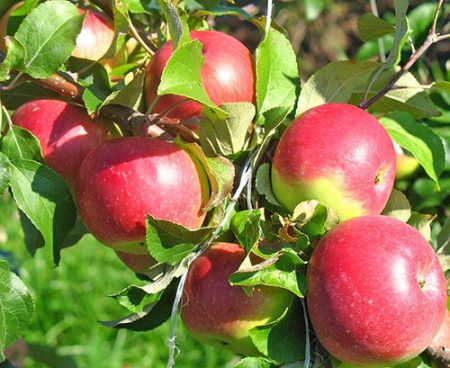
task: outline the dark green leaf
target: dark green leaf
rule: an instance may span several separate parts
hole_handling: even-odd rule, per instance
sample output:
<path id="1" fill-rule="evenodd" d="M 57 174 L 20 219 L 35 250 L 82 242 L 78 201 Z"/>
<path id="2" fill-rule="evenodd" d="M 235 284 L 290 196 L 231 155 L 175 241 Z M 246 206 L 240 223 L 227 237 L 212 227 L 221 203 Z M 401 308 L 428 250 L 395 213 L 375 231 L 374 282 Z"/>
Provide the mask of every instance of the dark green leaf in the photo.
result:
<path id="1" fill-rule="evenodd" d="M 253 104 L 245 102 L 240 103 L 229 103 L 221 105 L 221 108 L 229 114 L 226 119 L 219 119 L 216 114 L 207 108 L 203 111 L 207 118 L 202 121 L 200 128 L 200 140 L 202 147 L 209 156 L 223 155 L 228 156 L 239 152 L 245 148 L 249 136 L 249 132 L 255 113 L 255 108 Z"/>
<path id="2" fill-rule="evenodd" d="M 183 32 L 183 23 L 181 19 L 178 14 L 177 10 L 173 4 L 168 0 L 158 0 L 158 3 L 163 13 L 166 20 L 169 30 L 170 35 L 173 43 L 174 49 L 176 49 L 182 36 Z"/>
<path id="3" fill-rule="evenodd" d="M 243 266 L 229 277 L 230 284 L 242 286 L 253 286 L 262 285 L 278 287 L 286 289 L 293 293 L 299 297 L 303 297 L 306 290 L 306 276 L 303 270 L 298 270 L 304 263 L 294 250 L 287 248 L 283 248 L 272 257 L 258 264 L 249 266 Z"/>
<path id="4" fill-rule="evenodd" d="M 57 71 L 62 64 L 69 58 L 75 46 L 76 39 L 81 29 L 84 16 L 80 15 L 78 10 L 74 5 L 67 1 L 57 0 L 48 1 L 40 5 L 31 12 L 20 25 L 15 37 L 25 49 L 25 59 L 23 72 L 27 73 L 34 78 L 47 78 Z"/>
<path id="5" fill-rule="evenodd" d="M 23 212 L 19 210 L 20 221 L 22 226 L 22 229 L 24 234 L 24 238 L 25 244 L 29 253 L 34 257 L 38 249 L 45 246 L 45 240 L 40 232 Z"/>
<path id="6" fill-rule="evenodd" d="M 442 92 L 446 93 L 450 93 L 450 82 L 448 81 L 440 81 L 438 82 L 433 82 L 431 85 L 430 91 Z"/>
<path id="7" fill-rule="evenodd" d="M 6 261 L 0 260 L 0 349 L 0 361 L 4 360 L 3 352 L 7 346 L 13 342 L 21 336 L 29 325 L 31 321 L 34 308 L 34 304 L 30 294 L 25 286 L 18 276 L 11 272 Z"/>
<path id="8" fill-rule="evenodd" d="M 371 75 L 380 68 L 380 64 L 368 61 L 364 62 L 338 61 L 329 64 L 322 68 L 309 78 L 303 87 L 298 102 L 296 116 L 314 107 L 325 103 L 334 102 L 344 103 L 349 101 L 354 91 L 367 85 Z"/>
<path id="9" fill-rule="evenodd" d="M 144 5 L 142 2 L 142 0 L 122 0 L 122 1 L 128 8 L 128 9 L 131 13 L 140 14 L 144 13 L 148 10 L 146 10 Z"/>
<path id="10" fill-rule="evenodd" d="M 34 99 L 41 98 L 58 98 L 58 95 L 54 92 L 39 86 L 37 84 L 30 82 L 25 82 L 27 83 L 20 84 L 11 91 L 5 91 L 1 93 L 2 104 L 10 110 L 15 110 L 22 105 L 27 102 Z"/>
<path id="11" fill-rule="evenodd" d="M 395 32 L 395 26 L 388 22 L 378 17 L 371 13 L 367 13 L 358 18 L 357 26 L 360 36 L 363 41 L 368 41 L 380 38 L 384 36 Z"/>
<path id="12" fill-rule="evenodd" d="M 100 323 L 108 327 L 123 328 L 135 331 L 149 331 L 163 324 L 170 316 L 172 307 L 175 297 L 178 282 L 174 280 L 166 289 L 159 294 L 159 299 L 143 308 L 143 311 L 139 313 L 135 313 L 128 316 L 127 317 L 112 321 L 105 321 Z"/>
<path id="13" fill-rule="evenodd" d="M 234 234 L 248 254 L 255 244 L 260 240 L 262 233 L 260 222 L 263 221 L 263 214 L 260 208 L 253 210 L 247 210 L 238 212 L 232 217 L 231 222 L 231 228 Z"/>
<path id="14" fill-rule="evenodd" d="M 183 96 L 197 101 L 209 107 L 217 113 L 222 118 L 226 117 L 226 112 L 222 110 L 213 103 L 207 94 L 202 82 L 201 75 L 201 71 L 204 61 L 202 50 L 202 45 L 197 39 L 180 45 L 173 53 L 169 59 L 162 74 L 160 84 L 158 88 L 158 95 L 174 94 Z"/>
<path id="15" fill-rule="evenodd" d="M 303 360 L 305 353 L 305 327 L 302 309 L 298 300 L 296 298 L 279 319 L 267 325 L 256 327 L 250 330 L 250 335 L 254 344 L 263 355 L 279 363 L 286 363 Z"/>
<path id="16" fill-rule="evenodd" d="M 289 107 L 288 114 L 294 107 L 296 96 L 296 92 L 299 87 L 299 77 L 295 53 L 288 39 L 280 32 L 271 28 L 265 38 L 256 51 L 256 73 L 257 77 L 256 88 L 257 114 L 257 120 L 258 124 L 266 124 L 266 118 L 265 113 L 270 110 L 280 107 Z M 267 121 L 268 125 L 272 122 Z"/>
<path id="17" fill-rule="evenodd" d="M 213 228 L 202 228 L 195 230 L 191 230 L 186 228 L 181 225 L 173 223 L 168 221 L 156 219 L 148 214 L 146 224 L 146 241 L 149 253 L 153 257 L 159 262 L 163 263 L 176 264 L 195 249 L 197 245 L 205 240 L 211 235 Z"/>
<path id="18" fill-rule="evenodd" d="M 410 152 L 419 162 L 424 168 L 426 172 L 435 182 L 439 186 L 438 178 L 444 169 L 445 161 L 445 153 L 441 139 L 429 128 L 416 122 L 412 116 L 407 113 L 401 112 L 393 112 L 381 117 L 380 122 L 385 128 L 391 136 L 393 140 L 399 144 L 403 148 Z"/>
<path id="19" fill-rule="evenodd" d="M 43 162 L 43 160 L 39 142 L 35 136 L 27 130 L 21 128 L 17 126 L 13 126 L 12 128 L 5 137 L 0 139 L 0 151 L 4 153 L 11 161 L 25 159 Z"/>
<path id="20" fill-rule="evenodd" d="M 59 355 L 55 349 L 47 345 L 43 345 L 37 344 L 27 343 L 27 348 L 28 356 L 36 363 L 40 363 L 45 365 L 45 367 L 52 368 L 76 368 L 78 367 L 75 361 L 72 357 Z"/>
<path id="21" fill-rule="evenodd" d="M 63 240 L 75 224 L 76 216 L 76 211 L 72 196 L 66 184 L 62 178 L 54 172 L 45 166 L 37 162 L 29 160 L 15 160 L 11 165 L 11 173 L 10 186 L 14 197 L 20 210 L 23 211 L 37 229 L 41 232 L 46 244 L 52 252 L 54 262 L 58 264 Z"/>
<path id="22" fill-rule="evenodd" d="M 392 217 L 397 219 L 403 222 L 407 222 L 411 215 L 411 206 L 406 196 L 399 190 L 394 189 L 391 193 L 390 197 L 382 213 L 384 215 Z"/>

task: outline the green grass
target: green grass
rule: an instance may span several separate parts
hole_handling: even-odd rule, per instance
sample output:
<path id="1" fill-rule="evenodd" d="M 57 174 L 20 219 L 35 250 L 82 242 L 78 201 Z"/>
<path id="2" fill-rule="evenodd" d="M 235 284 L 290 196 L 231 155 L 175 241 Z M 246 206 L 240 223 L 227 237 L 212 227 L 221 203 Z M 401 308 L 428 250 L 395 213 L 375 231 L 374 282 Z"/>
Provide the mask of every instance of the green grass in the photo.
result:
<path id="1" fill-rule="evenodd" d="M 32 324 L 23 337 L 28 344 L 46 345 L 54 349 L 60 355 L 73 357 L 79 367 L 102 368 L 165 367 L 168 355 L 167 342 L 169 327 L 167 323 L 153 331 L 145 332 L 135 332 L 108 328 L 99 324 L 98 320 L 107 320 L 120 318 L 128 312 L 107 296 L 121 290 L 129 284 L 139 282 L 134 274 L 123 266 L 112 251 L 99 243 L 90 236 L 85 236 L 79 244 L 63 251 L 60 265 L 56 269 L 40 249 L 34 258 L 30 256 L 25 247 L 17 211 L 7 194 L 0 197 L 0 249 L 10 251 L 14 254 L 23 280 L 32 294 L 36 304 L 36 308 Z M 180 350 L 175 367 L 232 367 L 237 360 L 232 353 L 217 350 L 199 343 L 190 336 L 179 323 L 178 346 Z M 46 366 L 28 359 L 26 366 L 39 368 Z"/>

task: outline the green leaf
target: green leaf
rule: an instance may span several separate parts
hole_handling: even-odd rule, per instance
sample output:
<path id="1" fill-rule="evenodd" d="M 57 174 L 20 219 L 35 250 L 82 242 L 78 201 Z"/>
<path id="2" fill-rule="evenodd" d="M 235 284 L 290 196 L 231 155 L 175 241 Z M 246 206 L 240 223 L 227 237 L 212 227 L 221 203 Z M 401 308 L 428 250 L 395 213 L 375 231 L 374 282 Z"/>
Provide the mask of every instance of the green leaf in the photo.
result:
<path id="1" fill-rule="evenodd" d="M 39 142 L 35 136 L 30 132 L 17 126 L 13 126 L 6 136 L 0 139 L 0 151 L 4 153 L 10 160 L 17 160 L 26 159 L 43 162 L 43 159 Z"/>
<path id="2" fill-rule="evenodd" d="M 20 222 L 21 222 L 22 228 L 24 235 L 24 239 L 25 245 L 29 253 L 34 257 L 38 249 L 45 246 L 45 240 L 40 232 L 23 212 L 19 210 Z"/>
<path id="3" fill-rule="evenodd" d="M 392 217 L 397 219 L 403 222 L 407 222 L 411 216 L 411 206 L 406 196 L 399 190 L 394 189 L 391 193 L 390 197 L 382 213 L 384 215 Z"/>
<path id="4" fill-rule="evenodd" d="M 19 69 L 23 67 L 23 65 L 25 54 L 25 49 L 15 38 L 11 38 L 6 41 L 8 51 L 6 57 L 0 65 L 0 82 L 5 81 L 10 78 L 10 72 L 14 69 Z"/>
<path id="5" fill-rule="evenodd" d="M 106 326 L 120 329 L 123 328 L 134 331 L 147 331 L 152 330 L 165 322 L 170 316 L 172 307 L 175 297 L 178 281 L 173 280 L 169 286 L 163 291 L 159 293 L 157 300 L 145 306 L 142 312 L 138 313 L 134 313 L 128 316 L 112 321 L 102 321 L 101 323 Z"/>
<path id="6" fill-rule="evenodd" d="M 289 248 L 284 248 L 268 259 L 255 265 L 247 266 L 245 265 L 237 271 L 230 275 L 229 280 L 231 285 L 250 286 L 264 285 L 283 288 L 293 293 L 299 297 L 304 297 L 306 290 L 306 276 L 304 271 L 298 268 L 304 265 L 304 261 L 299 257 L 295 251 Z"/>
<path id="7" fill-rule="evenodd" d="M 221 105 L 221 108 L 228 113 L 227 119 L 221 119 L 212 111 L 206 108 L 203 111 L 206 118 L 201 122 L 200 129 L 200 138 L 201 146 L 208 156 L 214 156 L 221 155 L 228 156 L 239 152 L 244 149 L 249 137 L 249 132 L 255 113 L 255 108 L 253 104 L 245 102 L 239 103 L 228 103 Z"/>
<path id="8" fill-rule="evenodd" d="M 16 160 L 11 162 L 10 171 L 11 175 L 10 186 L 14 197 L 20 210 L 23 211 L 33 224 L 40 232 L 45 240 L 45 244 L 52 250 L 54 262 L 58 265 L 62 242 L 69 232 L 74 226 L 76 218 L 76 209 L 70 192 L 66 184 L 62 178 L 54 172 L 45 166 L 37 162 L 29 160 Z"/>
<path id="9" fill-rule="evenodd" d="M 123 306 L 134 313 L 139 313 L 144 310 L 145 306 L 156 301 L 159 293 L 168 287 L 174 278 L 179 278 L 187 269 L 183 262 L 178 265 L 170 268 L 152 282 L 144 286 L 131 285 L 120 292 L 111 296 L 115 299 Z"/>
<path id="10" fill-rule="evenodd" d="M 253 328 L 250 332 L 250 336 L 254 344 L 263 355 L 279 363 L 286 363 L 303 360 L 305 351 L 305 327 L 302 309 L 298 300 L 294 299 L 290 306 L 286 310 L 280 318 L 273 322 L 266 325 Z"/>
<path id="11" fill-rule="evenodd" d="M 0 349 L 0 361 L 4 360 L 3 352 L 7 346 L 19 338 L 25 331 L 31 322 L 34 308 L 34 304 L 30 294 L 23 282 L 15 274 L 11 272 L 6 261 L 0 260 Z"/>
<path id="12" fill-rule="evenodd" d="M 394 89 L 392 89 L 372 105 L 369 110 L 378 113 L 397 111 L 404 111 L 410 113 L 414 118 L 419 119 L 441 115 L 431 100 L 425 90 L 411 73 L 405 73 L 396 84 Z M 398 72 L 398 68 L 393 68 L 382 71 L 367 93 L 369 99 L 385 86 L 394 76 Z M 373 79 L 370 77 L 367 83 L 360 86 L 354 90 L 355 94 L 351 100 L 356 103 L 365 95 L 369 87 L 368 83 Z"/>
<path id="13" fill-rule="evenodd" d="M 123 88 L 110 94 L 105 100 L 102 105 L 101 108 L 110 104 L 119 105 L 127 107 L 139 112 L 143 102 L 145 72 L 139 71 L 135 75 L 132 81 L 131 81 Z"/>
<path id="14" fill-rule="evenodd" d="M 260 239 L 262 234 L 261 226 L 260 224 L 263 219 L 263 213 L 261 209 L 257 209 L 253 210 L 247 210 L 238 212 L 232 217 L 231 222 L 231 229 L 239 242 L 248 254 L 253 247 Z"/>
<path id="15" fill-rule="evenodd" d="M 0 153 L 0 197 L 4 191 L 7 187 L 9 183 L 10 179 L 9 165 L 9 161 L 7 157 L 1 152 Z"/>
<path id="16" fill-rule="evenodd" d="M 27 82 L 20 84 L 11 91 L 2 91 L 1 96 L 2 102 L 5 107 L 9 110 L 15 110 L 22 105 L 27 102 L 34 99 L 43 98 L 58 98 L 58 95 L 54 92 L 39 86 L 32 82 Z"/>
<path id="17" fill-rule="evenodd" d="M 251 20 L 252 16 L 243 9 L 239 7 L 233 6 L 234 7 L 219 4 L 216 4 L 205 7 L 204 9 L 200 9 L 194 12 L 192 16 L 195 17 L 203 17 L 212 15 L 213 16 L 225 16 L 225 15 L 242 17 L 245 20 Z"/>
<path id="18" fill-rule="evenodd" d="M 261 195 L 264 196 L 267 201 L 271 204 L 278 207 L 282 207 L 276 199 L 272 191 L 270 174 L 271 176 L 271 167 L 269 163 L 263 163 L 258 169 L 256 175 L 256 180 L 255 184 L 257 192 Z"/>
<path id="19" fill-rule="evenodd" d="M 437 249 L 443 250 L 447 247 L 450 242 L 450 217 L 447 217 L 437 238 Z"/>
<path id="20" fill-rule="evenodd" d="M 407 223 L 413 227 L 421 233 L 428 242 L 431 238 L 431 224 L 435 217 L 434 215 L 422 214 L 413 211 Z"/>
<path id="21" fill-rule="evenodd" d="M 309 78 L 303 87 L 300 95 L 297 107 L 296 116 L 316 106 L 331 102 L 338 102 L 343 103 L 348 102 L 356 89 L 367 85 L 371 75 L 380 68 L 380 64 L 368 61 L 364 62 L 342 61 L 338 61 L 329 64 L 322 68 Z"/>
<path id="22" fill-rule="evenodd" d="M 112 45 L 104 56 L 104 59 L 112 58 L 120 52 L 125 48 L 126 37 L 129 32 L 129 22 L 128 7 L 123 1 L 119 0 L 114 0 L 114 4 L 112 7 L 113 17 L 114 23 L 113 27 L 115 32 L 115 36 Z"/>
<path id="23" fill-rule="evenodd" d="M 78 9 L 68 1 L 56 0 L 45 2 L 36 8 L 24 19 L 14 37 L 23 45 L 25 52 L 24 68 L 21 70 L 34 78 L 47 78 L 57 71 L 62 64 L 69 58 L 75 46 L 77 36 L 80 32 L 84 16 L 80 15 Z"/>
<path id="24" fill-rule="evenodd" d="M 433 82 L 430 87 L 430 91 L 432 92 L 434 91 L 439 92 L 450 93 L 450 82 L 448 81 L 441 81 L 437 82 Z"/>
<path id="25" fill-rule="evenodd" d="M 258 47 L 256 51 L 256 90 L 257 112 L 257 123 L 263 125 L 271 122 L 266 120 L 265 112 L 281 106 L 289 108 L 287 114 L 294 108 L 296 97 L 296 92 L 299 87 L 299 78 L 296 55 L 288 39 L 280 32 L 272 28 Z"/>
<path id="26" fill-rule="evenodd" d="M 323 0 L 304 0 L 303 3 L 304 3 L 305 13 L 306 20 L 311 22 L 318 18 L 324 9 L 325 7 L 325 1 Z"/>
<path id="27" fill-rule="evenodd" d="M 214 228 L 202 228 L 195 230 L 191 230 L 186 228 L 181 225 L 173 223 L 169 221 L 155 219 L 153 216 L 148 215 L 146 219 L 146 242 L 149 254 L 159 262 L 164 263 L 175 264 L 179 262 L 187 255 L 196 249 L 197 245 L 206 240 L 211 234 Z"/>
<path id="28" fill-rule="evenodd" d="M 275 365 L 271 364 L 269 360 L 265 358 L 259 357 L 246 357 L 241 360 L 233 367 L 236 368 L 275 368 Z"/>
<path id="29" fill-rule="evenodd" d="M 225 200 L 230 193 L 233 187 L 235 172 L 234 165 L 227 159 L 220 156 L 211 158 L 207 158 L 201 148 L 197 144 L 184 142 L 180 139 L 176 139 L 174 143 L 187 152 L 194 161 L 198 170 L 206 175 L 209 181 L 210 187 L 210 197 L 208 203 L 205 204 L 204 210 L 208 211 L 216 207 Z"/>
<path id="30" fill-rule="evenodd" d="M 401 53 L 404 46 L 410 33 L 408 24 L 408 20 L 406 16 L 409 3 L 409 0 L 395 0 L 396 25 L 394 37 L 394 42 L 389 55 L 386 62 L 386 68 L 397 65 L 401 59 Z"/>
<path id="31" fill-rule="evenodd" d="M 310 238 L 315 238 L 323 236 L 325 233 L 339 223 L 339 218 L 335 211 L 318 201 L 314 200 L 308 200 L 300 203 L 296 206 L 290 219 L 295 223 L 295 227 L 299 229 Z"/>
<path id="32" fill-rule="evenodd" d="M 399 144 L 403 148 L 410 152 L 419 162 L 424 168 L 429 177 L 434 180 L 437 186 L 439 186 L 438 178 L 445 166 L 445 153 L 441 138 L 440 138 L 429 128 L 416 122 L 412 116 L 407 113 L 401 112 L 393 112 L 381 117 L 380 122 L 385 128 L 391 136 L 393 140 Z"/>
<path id="33" fill-rule="evenodd" d="M 82 74 L 79 78 L 78 82 L 84 87 L 82 98 L 88 114 L 92 114 L 96 112 L 104 102 L 111 92 L 111 88 L 108 73 L 104 67 L 100 64 L 96 63 L 90 66 L 87 72 Z M 80 64 L 92 64 L 92 61 L 80 60 Z"/>
<path id="34" fill-rule="evenodd" d="M 183 23 L 181 19 L 178 14 L 177 10 L 172 3 L 168 0 L 158 0 L 158 3 L 161 9 L 169 29 L 170 36 L 175 50 L 178 46 L 179 42 L 182 37 L 183 31 Z"/>
<path id="35" fill-rule="evenodd" d="M 388 34 L 394 33 L 396 27 L 390 23 L 378 17 L 371 13 L 367 13 L 359 17 L 357 22 L 358 30 L 360 36 L 363 41 L 368 41 L 380 38 Z"/>
<path id="36" fill-rule="evenodd" d="M 158 95 L 162 95 L 171 94 L 184 96 L 199 102 L 215 111 L 220 118 L 225 118 L 227 114 L 213 103 L 207 94 L 201 78 L 201 70 L 204 62 L 204 58 L 202 52 L 202 45 L 197 39 L 178 46 L 169 59 L 163 72 L 161 77 L 161 81 L 158 87 Z"/>

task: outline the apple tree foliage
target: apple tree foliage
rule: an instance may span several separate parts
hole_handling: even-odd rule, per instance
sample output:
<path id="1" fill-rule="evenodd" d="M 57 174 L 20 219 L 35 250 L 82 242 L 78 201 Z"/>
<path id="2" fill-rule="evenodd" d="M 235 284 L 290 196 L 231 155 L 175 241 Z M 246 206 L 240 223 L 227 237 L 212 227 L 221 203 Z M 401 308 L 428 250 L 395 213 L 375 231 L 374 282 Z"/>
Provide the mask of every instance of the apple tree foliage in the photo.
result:
<path id="1" fill-rule="evenodd" d="M 339 102 L 360 105 L 378 117 L 394 141 L 418 160 L 424 170 L 411 179 L 399 182 L 384 212 L 418 228 L 441 255 L 448 270 L 450 222 L 445 219 L 450 188 L 449 142 L 450 136 L 450 69 L 444 70 L 436 59 L 430 67 L 414 56 L 433 25 L 436 3 L 424 3 L 408 12 L 408 0 L 395 0 L 395 14 L 385 20 L 369 13 L 360 16 L 357 26 L 363 43 L 357 54 L 357 60 L 337 60 L 318 70 L 305 81 L 301 81 L 302 55 L 296 55 L 284 29 L 274 22 L 266 28 L 267 18 L 256 18 L 231 3 L 224 5 L 216 1 L 179 1 L 176 6 L 168 0 L 112 0 L 91 2 L 112 17 L 116 37 L 104 59 L 117 57 L 130 38 L 139 38 L 139 30 L 154 35 L 151 46 L 159 46 L 170 37 L 176 47 L 164 71 L 158 90 L 159 95 L 178 94 L 203 104 L 204 117 L 199 132 L 181 131 L 174 142 L 191 155 L 207 175 L 211 191 L 207 220 L 201 229 L 194 230 L 149 216 L 146 220 L 147 251 L 159 263 L 142 278 L 113 296 L 127 311 L 124 316 L 102 323 L 106 326 L 141 331 L 154 329 L 170 319 L 179 283 L 195 254 L 207 248 L 213 240 L 235 238 L 248 253 L 254 253 L 265 261 L 251 268 L 245 264 L 228 278 L 231 284 L 241 286 L 250 293 L 253 286 L 266 285 L 285 288 L 298 297 L 277 320 L 251 331 L 251 339 L 263 357 L 247 357 L 235 366 L 241 368 L 272 367 L 287 363 L 302 366 L 312 360 L 317 344 L 305 327 L 308 322 L 301 302 L 306 290 L 306 267 L 314 242 L 340 221 L 333 211 L 317 201 L 303 202 L 290 214 L 275 199 L 270 186 L 270 152 L 274 142 L 293 118 L 311 108 L 327 102 Z M 117 131 L 125 135 L 137 133 L 147 126 L 140 124 L 149 114 L 144 105 L 144 68 L 151 56 L 144 50 L 150 45 L 141 39 L 125 60 L 109 70 L 101 63 L 70 58 L 84 18 L 73 2 L 66 0 L 27 0 L 10 15 L 15 19 L 8 26 L 7 51 L 1 54 L 0 73 L 0 132 L 0 194 L 7 191 L 16 202 L 25 236 L 24 241 L 32 255 L 41 248 L 57 266 L 63 248 L 75 245 L 87 231 L 79 219 L 71 192 L 62 178 L 44 163 L 38 142 L 32 134 L 12 125 L 10 115 L 23 103 L 36 97 L 63 97 L 84 105 L 90 114 L 114 121 Z M 263 38 L 254 53 L 256 69 L 256 103 L 232 103 L 216 106 L 207 95 L 200 76 L 203 60 L 201 43 L 189 37 L 189 29 L 208 29 L 207 19 L 223 16 L 235 16 L 258 27 Z M 4 358 L 1 352 L 25 331 L 32 315 L 33 301 L 26 287 L 4 262 L 0 260 L 0 361 Z M 307 21 L 320 16 L 325 2 L 307 0 L 305 5 Z M 424 354 L 403 367 L 431 367 L 430 358 Z M 375 61 L 380 38 L 384 43 L 388 55 L 384 61 Z M 65 90 L 65 85 L 53 86 L 56 72 L 65 83 L 77 86 L 74 90 Z M 262 239 L 282 244 L 281 248 L 257 247 Z M 423 86 L 416 77 L 417 73 L 428 75 L 432 83 Z M 0 14 L 4 14 L 15 1 L 1 1 Z M 438 19 L 449 14 L 448 5 L 444 5 Z M 416 62 L 413 68 L 403 68 L 412 60 Z M 333 361 L 334 366 L 344 368 L 344 364 Z"/>

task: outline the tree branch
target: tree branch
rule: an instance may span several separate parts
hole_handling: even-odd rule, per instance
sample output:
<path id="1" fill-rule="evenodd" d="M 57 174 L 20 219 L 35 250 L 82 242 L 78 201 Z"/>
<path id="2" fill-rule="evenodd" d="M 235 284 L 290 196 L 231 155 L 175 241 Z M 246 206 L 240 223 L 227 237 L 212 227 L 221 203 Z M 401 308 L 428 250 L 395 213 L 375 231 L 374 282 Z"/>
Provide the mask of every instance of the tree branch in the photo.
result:
<path id="1" fill-rule="evenodd" d="M 444 0 L 440 0 L 436 8 L 436 9 L 431 29 L 427 38 L 421 47 L 414 52 L 409 60 L 391 80 L 374 96 L 368 101 L 360 106 L 362 109 L 366 110 L 377 101 L 393 88 L 398 81 L 417 61 L 432 45 L 442 40 L 450 37 L 450 34 L 442 35 L 437 34 L 436 31 L 437 20 Z"/>

